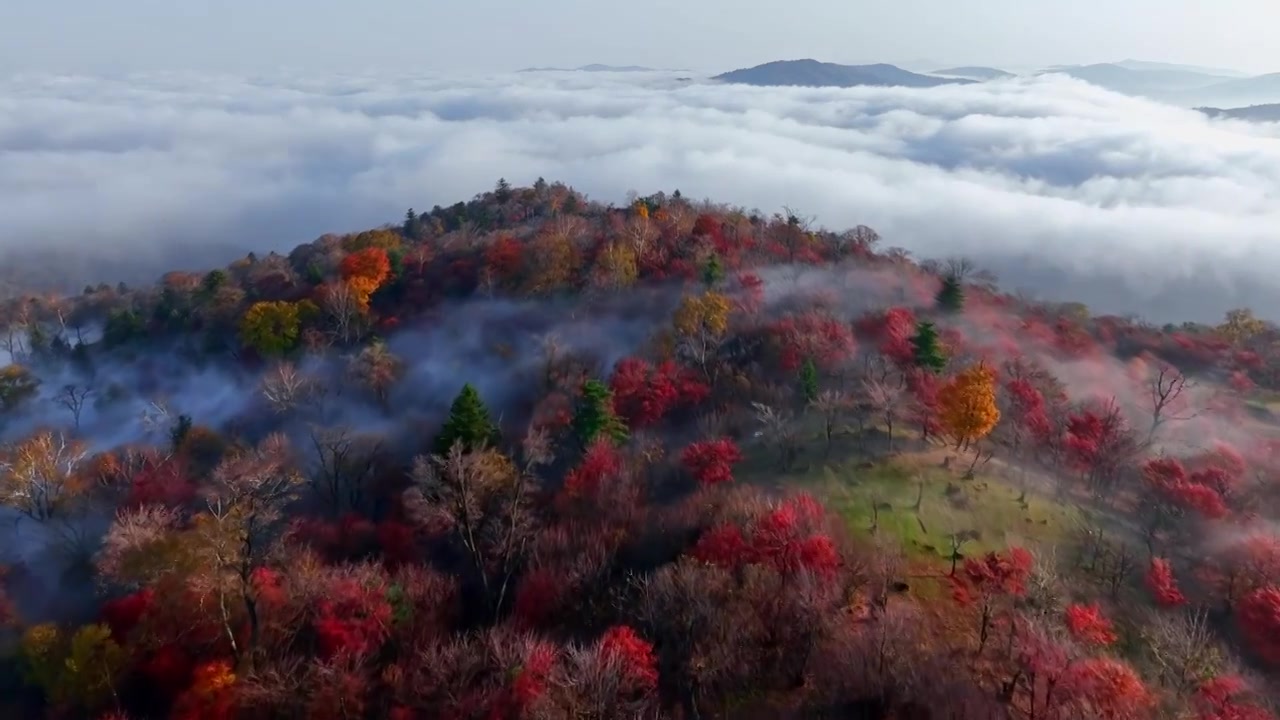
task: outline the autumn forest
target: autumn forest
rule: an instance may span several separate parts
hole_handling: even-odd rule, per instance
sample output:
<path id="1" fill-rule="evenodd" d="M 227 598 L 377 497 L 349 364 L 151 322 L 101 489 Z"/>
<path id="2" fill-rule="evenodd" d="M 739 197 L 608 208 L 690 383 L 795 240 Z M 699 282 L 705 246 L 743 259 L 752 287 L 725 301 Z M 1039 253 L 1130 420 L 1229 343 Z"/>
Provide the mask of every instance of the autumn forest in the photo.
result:
<path id="1" fill-rule="evenodd" d="M 1048 303 L 1002 291 L 998 280 L 962 257 L 920 260 L 863 226 L 836 233 L 791 210 L 769 214 L 661 193 L 607 206 L 541 178 L 530 188 L 499 181 L 490 193 L 365 232 L 335 236 L 204 272 L 168 272 L 152 287 L 100 284 L 74 294 L 9 297 L 0 311 L 0 518 L 7 534 L 0 557 L 0 713 L 4 718 L 530 720 L 831 718 L 925 720 L 1269 720 L 1280 682 L 1280 328 L 1240 308 L 1216 325 L 1153 326 L 1135 317 L 1095 316 L 1084 303 Z"/>

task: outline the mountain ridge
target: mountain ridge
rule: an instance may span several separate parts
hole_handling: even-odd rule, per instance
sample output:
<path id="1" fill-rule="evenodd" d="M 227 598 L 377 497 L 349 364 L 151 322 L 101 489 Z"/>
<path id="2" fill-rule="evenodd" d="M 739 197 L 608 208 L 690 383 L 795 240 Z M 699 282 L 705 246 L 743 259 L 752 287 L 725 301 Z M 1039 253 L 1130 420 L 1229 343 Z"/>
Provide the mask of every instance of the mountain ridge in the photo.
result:
<path id="1" fill-rule="evenodd" d="M 785 86 L 818 87 L 896 86 L 924 88 L 950 84 L 972 84 L 975 80 L 937 77 L 911 72 L 887 63 L 864 65 L 844 65 L 806 59 L 772 61 L 748 68 L 741 68 L 716 75 L 711 79 L 723 82 L 761 86 Z"/>

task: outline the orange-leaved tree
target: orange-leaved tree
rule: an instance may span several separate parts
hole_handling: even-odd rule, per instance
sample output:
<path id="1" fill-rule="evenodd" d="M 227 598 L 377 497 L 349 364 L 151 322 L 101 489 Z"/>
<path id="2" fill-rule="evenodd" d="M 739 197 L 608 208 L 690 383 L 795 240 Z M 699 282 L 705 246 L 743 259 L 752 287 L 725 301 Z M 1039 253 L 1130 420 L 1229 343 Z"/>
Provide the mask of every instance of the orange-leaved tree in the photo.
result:
<path id="1" fill-rule="evenodd" d="M 384 248 L 373 246 L 351 253 L 344 258 L 341 264 L 342 279 L 350 286 L 361 308 L 367 308 L 370 297 L 390 275 L 390 260 Z"/>
<path id="2" fill-rule="evenodd" d="M 993 370 L 980 362 L 961 371 L 938 391 L 939 418 L 945 432 L 955 440 L 957 450 L 983 438 L 994 429 L 1001 417 L 996 402 L 996 378 Z"/>

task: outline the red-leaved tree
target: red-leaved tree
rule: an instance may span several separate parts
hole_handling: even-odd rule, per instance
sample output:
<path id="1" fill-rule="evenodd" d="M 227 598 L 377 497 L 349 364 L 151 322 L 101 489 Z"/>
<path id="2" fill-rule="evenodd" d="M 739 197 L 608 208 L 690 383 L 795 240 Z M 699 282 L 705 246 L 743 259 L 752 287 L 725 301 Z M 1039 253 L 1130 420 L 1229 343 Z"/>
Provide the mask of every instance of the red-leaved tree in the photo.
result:
<path id="1" fill-rule="evenodd" d="M 1244 680 L 1236 676 L 1217 676 L 1202 683 L 1191 698 L 1198 715 L 1198 720 L 1274 720 L 1274 715 L 1256 703 L 1252 690 Z"/>
<path id="2" fill-rule="evenodd" d="M 316 617 L 313 623 L 319 657 L 327 659 L 346 654 L 361 655 L 376 651 L 391 631 L 392 608 L 383 589 L 364 585 L 353 578 L 338 578 L 326 591 L 324 595 L 316 604 Z"/>
<path id="3" fill-rule="evenodd" d="M 1186 603 L 1186 599 L 1179 588 L 1168 560 L 1163 558 L 1152 558 L 1149 569 L 1145 577 L 1145 585 L 1157 604 L 1163 607 L 1176 607 Z"/>
<path id="4" fill-rule="evenodd" d="M 657 425 L 665 416 L 677 407 L 696 405 L 709 397 L 710 388 L 693 372 L 668 359 L 654 366 L 641 358 L 627 357 L 616 363 L 610 382 L 615 412 L 626 421 L 629 427 L 640 428 Z"/>
<path id="5" fill-rule="evenodd" d="M 733 465 L 741 461 L 742 456 L 736 444 L 729 437 L 695 442 L 686 447 L 681 454 L 681 462 L 685 469 L 700 484 L 709 486 L 728 482 L 733 479 L 732 471 Z"/>
<path id="6" fill-rule="evenodd" d="M 773 330 L 780 342 L 780 363 L 783 370 L 789 372 L 797 370 L 809 358 L 820 368 L 832 369 L 855 353 L 856 345 L 851 326 L 828 314 L 816 311 L 809 311 L 796 315 L 786 316 L 773 325 Z"/>
<path id="7" fill-rule="evenodd" d="M 1098 720 L 1131 720 L 1140 716 L 1152 703 L 1152 695 L 1134 669 L 1120 660 L 1107 657 L 1085 659 L 1073 666 L 1070 672 L 1069 685 L 1073 693 L 1075 704 L 1088 709 Z"/>
<path id="8" fill-rule="evenodd" d="M 1064 615 L 1065 623 L 1072 636 L 1077 640 L 1087 645 L 1100 646 L 1110 645 L 1116 641 L 1117 636 L 1109 619 L 1102 613 L 1101 609 L 1096 603 L 1088 604 L 1080 604 L 1074 603 L 1067 606 Z"/>
<path id="9" fill-rule="evenodd" d="M 1236 622 L 1241 635 L 1247 646 L 1261 659 L 1270 665 L 1280 665 L 1280 587 L 1268 586 L 1253 591 L 1241 598 L 1236 607 Z"/>
<path id="10" fill-rule="evenodd" d="M 1026 590 L 1025 583 L 1030 574 L 1034 561 L 1030 552 L 1020 547 L 1014 547 L 1003 553 L 992 552 L 981 558 L 966 558 L 961 572 L 948 576 L 951 585 L 953 598 L 959 605 L 978 608 L 979 622 L 979 643 L 977 651 L 980 655 L 989 639 L 993 625 L 997 618 L 1011 610 L 1012 600 L 1025 594 Z"/>
<path id="11" fill-rule="evenodd" d="M 652 644 L 641 637 L 630 626 L 615 626 L 608 629 L 600 639 L 600 650 L 603 656 L 619 664 L 628 690 L 643 693 L 651 692 L 656 688 L 658 680 L 658 667 Z"/>
<path id="12" fill-rule="evenodd" d="M 737 567 L 750 564 L 770 566 L 785 576 L 805 570 L 821 577 L 832 577 L 841 566 L 841 559 L 834 542 L 822 526 L 825 516 L 822 506 L 808 495 L 799 495 L 782 502 L 747 522 L 746 529 L 730 524 L 714 527 L 702 535 L 689 553 L 698 560 L 723 567 Z"/>

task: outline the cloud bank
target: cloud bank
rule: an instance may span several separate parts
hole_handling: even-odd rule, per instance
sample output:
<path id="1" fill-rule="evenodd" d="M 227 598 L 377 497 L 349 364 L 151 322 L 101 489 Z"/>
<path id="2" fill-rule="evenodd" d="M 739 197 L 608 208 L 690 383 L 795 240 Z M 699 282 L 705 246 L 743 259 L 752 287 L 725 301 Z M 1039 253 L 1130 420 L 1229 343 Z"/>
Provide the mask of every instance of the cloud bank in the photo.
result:
<path id="1" fill-rule="evenodd" d="M 773 212 L 787 205 L 835 230 L 863 223 L 920 256 L 967 255 L 1000 274 L 1003 284 L 1050 297 L 1083 301 L 1099 312 L 1136 312 L 1157 321 L 1217 319 L 1229 306 L 1252 305 L 1263 315 L 1280 304 L 1271 276 L 1280 259 L 1280 126 L 1205 119 L 1198 113 L 1119 95 L 1059 75 L 928 89 L 867 88 L 841 89 L 761 88 L 677 82 L 674 74 L 530 74 L 483 78 L 389 77 L 302 78 L 13 76 L 0 82 L 0 261 L 38 249 L 73 250 L 62 259 L 78 282 L 149 279 L 173 266 L 197 268 L 250 251 L 285 250 L 322 234 L 396 221 L 406 208 L 450 204 L 490 188 L 499 176 L 524 185 L 539 177 L 567 182 L 598 200 L 621 202 L 630 189 L 644 194 L 662 189 Z"/>

